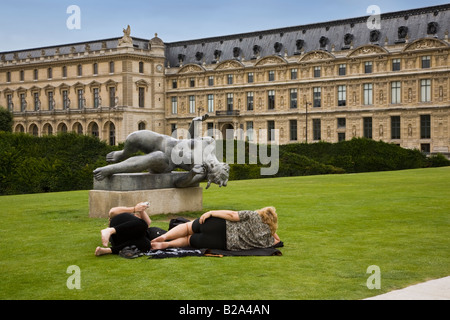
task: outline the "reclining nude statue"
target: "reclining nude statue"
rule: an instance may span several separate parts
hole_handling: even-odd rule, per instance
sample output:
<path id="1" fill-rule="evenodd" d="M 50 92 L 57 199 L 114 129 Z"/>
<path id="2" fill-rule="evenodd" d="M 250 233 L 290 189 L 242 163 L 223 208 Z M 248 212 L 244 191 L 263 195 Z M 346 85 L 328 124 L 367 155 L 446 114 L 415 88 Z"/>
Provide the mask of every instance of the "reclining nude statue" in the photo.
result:
<path id="1" fill-rule="evenodd" d="M 229 165 L 223 162 L 219 162 L 215 154 L 215 140 L 210 137 L 197 137 L 194 135 L 196 122 L 205 120 L 209 115 L 205 115 L 193 119 L 189 128 L 189 131 L 191 139 L 177 139 L 170 136 L 147 130 L 136 131 L 130 134 L 126 139 L 123 150 L 109 153 L 106 157 L 107 162 L 114 163 L 112 164 L 98 168 L 93 171 L 95 179 L 100 181 L 116 173 L 139 173 L 147 170 L 151 173 L 169 173 L 174 169 L 179 168 L 188 171 L 175 181 L 175 187 L 182 188 L 193 186 L 206 179 L 207 183 L 206 189 L 209 189 L 211 183 L 219 184 L 219 187 L 227 185 L 229 174 Z M 146 155 L 130 156 L 139 151 L 144 152 Z"/>

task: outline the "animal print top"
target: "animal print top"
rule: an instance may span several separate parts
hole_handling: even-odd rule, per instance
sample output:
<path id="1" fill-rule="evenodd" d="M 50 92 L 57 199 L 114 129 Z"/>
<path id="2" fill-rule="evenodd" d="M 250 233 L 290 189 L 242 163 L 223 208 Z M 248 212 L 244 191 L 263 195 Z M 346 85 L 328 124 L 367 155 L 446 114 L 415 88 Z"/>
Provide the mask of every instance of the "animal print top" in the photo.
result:
<path id="1" fill-rule="evenodd" d="M 273 246 L 275 240 L 268 225 L 262 222 L 262 219 L 256 211 L 239 211 L 238 213 L 240 221 L 226 221 L 226 227 L 227 249 L 236 251 L 238 250 L 242 250 L 258 248 L 267 248 Z"/>

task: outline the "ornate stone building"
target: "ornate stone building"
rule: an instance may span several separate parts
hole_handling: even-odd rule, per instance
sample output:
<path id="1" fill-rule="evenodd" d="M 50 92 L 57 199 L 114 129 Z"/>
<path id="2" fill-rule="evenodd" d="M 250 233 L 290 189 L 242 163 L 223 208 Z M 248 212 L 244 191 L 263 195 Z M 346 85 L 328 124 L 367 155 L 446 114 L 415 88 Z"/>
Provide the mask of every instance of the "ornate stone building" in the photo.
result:
<path id="1" fill-rule="evenodd" d="M 450 43 L 448 39 L 450 4 L 382 14 L 378 30 L 368 16 L 315 24 L 164 44 L 157 36 L 150 40 L 131 38 L 128 28 L 122 38 L 12 52 L 0 52 L 0 104 L 14 111 L 14 130 L 41 135 L 67 130 L 93 134 L 112 143 L 124 140 L 128 133 L 143 128 L 170 134 L 176 129 L 187 129 L 192 118 L 207 112 L 210 116 L 203 124 L 203 130 L 213 129 L 226 136 L 226 129 L 233 129 L 235 138 L 243 137 L 257 142 L 275 140 L 281 143 L 326 141 L 335 142 L 356 137 L 367 137 L 429 152 L 448 153 L 450 144 L 449 124 L 450 120 Z M 271 132 L 275 128 L 276 135 L 269 134 L 261 138 L 260 132 Z"/>

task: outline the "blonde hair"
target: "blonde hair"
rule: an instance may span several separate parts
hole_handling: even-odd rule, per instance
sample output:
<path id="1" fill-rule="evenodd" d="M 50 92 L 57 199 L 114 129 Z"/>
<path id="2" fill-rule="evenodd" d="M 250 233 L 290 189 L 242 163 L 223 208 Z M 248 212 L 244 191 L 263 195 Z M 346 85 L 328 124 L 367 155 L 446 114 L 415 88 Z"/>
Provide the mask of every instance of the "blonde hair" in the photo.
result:
<path id="1" fill-rule="evenodd" d="M 263 222 L 263 223 L 267 224 L 270 228 L 272 236 L 274 234 L 275 234 L 278 227 L 278 219 L 276 211 L 277 210 L 273 207 L 266 207 L 259 210 L 257 210 L 257 212 L 260 216 Z"/>

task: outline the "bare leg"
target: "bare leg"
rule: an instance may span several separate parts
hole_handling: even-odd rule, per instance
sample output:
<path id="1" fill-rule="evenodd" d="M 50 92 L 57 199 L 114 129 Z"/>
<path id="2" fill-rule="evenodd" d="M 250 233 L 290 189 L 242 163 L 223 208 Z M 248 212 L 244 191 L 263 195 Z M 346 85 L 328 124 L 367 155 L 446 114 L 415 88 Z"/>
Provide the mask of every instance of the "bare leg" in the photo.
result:
<path id="1" fill-rule="evenodd" d="M 108 246 L 108 244 L 110 236 L 116 233 L 116 230 L 117 229 L 109 227 L 111 228 L 106 228 L 102 230 L 101 231 L 101 235 L 102 243 L 104 247 Z"/>
<path id="2" fill-rule="evenodd" d="M 160 236 L 152 240 L 152 248 L 154 242 L 163 242 L 189 236 L 193 234 L 192 227 L 193 221 L 185 223 L 176 226 L 163 235 Z"/>
<path id="3" fill-rule="evenodd" d="M 151 245 L 152 249 L 160 249 L 158 250 L 169 248 L 174 248 L 185 247 L 189 246 L 190 235 L 185 237 L 181 237 L 171 241 L 167 242 L 154 242 L 152 241 Z"/>

